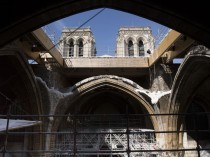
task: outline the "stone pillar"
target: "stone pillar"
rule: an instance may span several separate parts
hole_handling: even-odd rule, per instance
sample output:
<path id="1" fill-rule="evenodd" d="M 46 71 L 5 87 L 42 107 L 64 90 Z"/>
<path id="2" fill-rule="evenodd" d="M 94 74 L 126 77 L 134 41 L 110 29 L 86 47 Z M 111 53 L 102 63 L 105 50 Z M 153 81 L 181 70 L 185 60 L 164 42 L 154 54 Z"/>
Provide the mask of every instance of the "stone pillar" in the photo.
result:
<path id="1" fill-rule="evenodd" d="M 138 49 L 138 43 L 135 42 L 134 45 L 134 57 L 135 57 L 139 56 Z"/>
<path id="2" fill-rule="evenodd" d="M 74 57 L 78 57 L 78 48 L 79 50 L 78 44 L 74 44 Z"/>
<path id="3" fill-rule="evenodd" d="M 125 56 L 125 47 L 124 49 L 125 45 L 124 47 L 125 44 L 121 42 L 122 43 L 118 43 L 117 46 L 117 54 L 115 54 L 119 57 L 121 57 Z"/>
<path id="4" fill-rule="evenodd" d="M 128 51 L 128 46 L 126 42 L 124 45 L 124 55 L 125 57 L 129 56 Z"/>
<path id="5" fill-rule="evenodd" d="M 90 42 L 86 43 L 83 45 L 83 57 L 91 57 L 92 51 L 92 47 Z"/>

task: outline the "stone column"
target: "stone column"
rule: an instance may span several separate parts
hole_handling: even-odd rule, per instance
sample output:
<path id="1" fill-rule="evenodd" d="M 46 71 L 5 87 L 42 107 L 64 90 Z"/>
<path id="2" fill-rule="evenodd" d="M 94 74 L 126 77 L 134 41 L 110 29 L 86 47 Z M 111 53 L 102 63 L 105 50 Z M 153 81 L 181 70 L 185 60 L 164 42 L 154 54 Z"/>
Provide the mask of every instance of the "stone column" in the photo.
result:
<path id="1" fill-rule="evenodd" d="M 74 57 L 78 57 L 78 48 L 79 50 L 78 44 L 75 43 L 74 46 Z"/>
<path id="2" fill-rule="evenodd" d="M 138 43 L 136 41 L 134 44 L 134 55 L 135 57 L 139 56 L 139 54 L 138 51 L 139 53 L 138 49 L 139 51 L 138 47 Z"/>

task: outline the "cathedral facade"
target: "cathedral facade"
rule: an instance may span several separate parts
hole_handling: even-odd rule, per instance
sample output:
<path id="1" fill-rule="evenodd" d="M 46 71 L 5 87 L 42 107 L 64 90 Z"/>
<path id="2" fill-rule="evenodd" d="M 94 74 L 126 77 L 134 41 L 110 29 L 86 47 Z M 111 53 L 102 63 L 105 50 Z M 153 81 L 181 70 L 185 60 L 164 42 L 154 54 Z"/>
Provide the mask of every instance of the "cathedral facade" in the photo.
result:
<path id="1" fill-rule="evenodd" d="M 115 56 L 120 57 L 146 57 L 154 51 L 154 38 L 152 34 L 152 30 L 148 27 L 121 27 L 118 32 L 116 43 L 116 47 Z M 63 57 L 91 57 L 96 56 L 96 48 L 95 43 L 96 43 L 92 32 L 90 28 L 82 28 L 78 29 L 74 28 L 64 28 L 62 32 L 62 34 L 60 38 L 60 45 Z"/>
<path id="2" fill-rule="evenodd" d="M 78 29 L 74 28 L 65 28 L 64 30 L 63 28 L 62 34 L 60 38 L 60 45 L 63 57 L 89 57 L 94 56 L 96 55 L 95 40 L 92 32 L 90 28 L 82 28 Z"/>
<path id="3" fill-rule="evenodd" d="M 151 31 L 150 27 L 123 27 L 119 29 L 117 37 L 117 45 L 116 56 L 123 57 L 127 56 L 132 57 L 145 57 L 152 53 L 154 50 L 154 38 L 152 34 L 152 29 Z"/>

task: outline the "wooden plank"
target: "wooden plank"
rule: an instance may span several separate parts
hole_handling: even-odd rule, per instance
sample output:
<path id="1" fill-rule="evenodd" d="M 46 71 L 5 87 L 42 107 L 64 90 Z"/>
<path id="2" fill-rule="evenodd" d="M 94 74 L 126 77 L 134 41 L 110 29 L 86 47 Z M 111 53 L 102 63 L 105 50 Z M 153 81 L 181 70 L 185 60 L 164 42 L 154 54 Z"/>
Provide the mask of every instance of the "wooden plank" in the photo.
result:
<path id="1" fill-rule="evenodd" d="M 47 52 L 50 53 L 51 56 L 57 61 L 59 65 L 64 66 L 64 61 L 61 54 L 54 45 L 45 32 L 40 28 L 32 32 L 32 34 L 40 43 L 40 45 L 41 43 L 43 47 L 46 48 Z"/>
<path id="2" fill-rule="evenodd" d="M 149 66 L 153 65 L 167 50 L 171 47 L 173 43 L 175 43 L 181 36 L 182 38 L 182 34 L 174 30 L 171 30 L 163 40 L 160 44 L 154 51 L 155 52 L 151 54 L 149 58 Z"/>

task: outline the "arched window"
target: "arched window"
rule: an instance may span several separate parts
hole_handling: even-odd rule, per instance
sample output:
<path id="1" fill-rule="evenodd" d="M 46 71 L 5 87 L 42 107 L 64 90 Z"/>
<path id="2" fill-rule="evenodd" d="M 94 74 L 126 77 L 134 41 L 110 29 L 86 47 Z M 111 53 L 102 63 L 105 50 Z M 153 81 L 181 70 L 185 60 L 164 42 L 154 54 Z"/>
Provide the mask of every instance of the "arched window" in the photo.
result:
<path id="1" fill-rule="evenodd" d="M 132 41 L 130 40 L 128 43 L 128 55 L 130 56 L 134 56 L 134 46 Z"/>
<path id="2" fill-rule="evenodd" d="M 79 41 L 79 56 L 83 56 L 83 42 L 81 41 Z"/>
<path id="3" fill-rule="evenodd" d="M 144 45 L 142 41 L 143 40 L 140 40 L 138 46 L 139 44 L 139 56 L 144 56 Z"/>
<path id="4" fill-rule="evenodd" d="M 73 41 L 70 41 L 69 48 L 69 57 L 75 56 L 74 55 L 74 46 Z"/>

